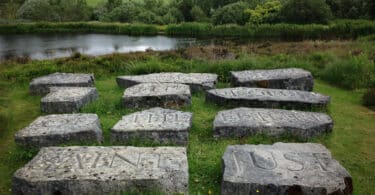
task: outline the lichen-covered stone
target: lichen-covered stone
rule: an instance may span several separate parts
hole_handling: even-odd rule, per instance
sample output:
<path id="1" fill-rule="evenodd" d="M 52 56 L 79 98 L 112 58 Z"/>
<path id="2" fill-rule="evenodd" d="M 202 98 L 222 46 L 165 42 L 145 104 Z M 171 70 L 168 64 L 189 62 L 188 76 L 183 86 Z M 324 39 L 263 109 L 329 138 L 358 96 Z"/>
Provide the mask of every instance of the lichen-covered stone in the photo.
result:
<path id="1" fill-rule="evenodd" d="M 61 144 L 77 143 L 86 144 L 100 143 L 103 141 L 102 132 L 99 119 L 96 114 L 59 114 L 57 115 L 48 115 L 39 117 L 28 126 L 23 129 L 19 131 L 15 135 L 15 141 L 18 145 L 22 145 L 28 147 L 37 147 L 35 148 L 50 146 L 57 146 Z"/>
<path id="2" fill-rule="evenodd" d="M 201 90 L 214 89 L 217 82 L 218 75 L 214 74 L 204 73 L 180 73 L 174 72 L 172 73 L 156 73 L 144 75 L 125 76 L 121 76 L 117 77 L 116 81 L 120 87 L 126 88 L 142 83 L 167 83 L 184 84 L 189 85 L 193 92 Z"/>
<path id="3" fill-rule="evenodd" d="M 12 183 L 12 192 L 16 195 L 51 195 L 55 194 L 86 195 L 119 194 L 130 192 L 136 193 L 151 192 L 159 192 L 167 194 L 188 194 L 188 165 L 185 147 L 157 147 L 153 148 L 131 147 L 48 147 L 42 148 L 38 154 L 27 164 L 15 172 Z"/>
<path id="4" fill-rule="evenodd" d="M 160 108 L 153 108 L 148 110 L 137 112 L 129 115 L 123 116 L 121 120 L 111 129 L 111 142 L 117 144 L 128 144 L 135 140 L 144 141 L 162 144 L 166 144 L 170 143 L 178 145 L 187 145 L 188 141 L 189 133 L 192 123 L 192 113 Z"/>
<path id="5" fill-rule="evenodd" d="M 283 110 L 279 109 L 244 108 L 237 108 L 230 110 L 222 111 L 217 114 L 214 121 L 213 133 L 215 137 L 240 137 L 258 134 L 266 134 L 272 136 L 278 136 L 288 134 L 295 136 L 301 139 L 305 140 L 311 137 L 325 133 L 331 132 L 333 127 L 333 121 L 328 115 L 321 113 Z"/>
<path id="6" fill-rule="evenodd" d="M 90 87 L 52 87 L 47 95 L 41 99 L 41 111 L 45 113 L 69 113 L 76 112 L 83 106 L 91 102 L 97 98 L 98 94 L 96 88 Z"/>
<path id="7" fill-rule="evenodd" d="M 351 176 L 339 162 L 333 159 L 329 150 L 320 144 L 306 143 L 277 143 L 273 145 L 242 145 L 228 146 L 222 158 L 223 164 L 223 176 L 221 190 L 221 195 L 265 195 L 288 194 L 309 194 L 313 195 L 330 194 L 351 194 L 353 189 Z"/>
<path id="8" fill-rule="evenodd" d="M 320 108 L 326 108 L 330 101 L 330 97 L 318 93 L 296 90 L 267 89 L 261 88 L 254 88 L 239 87 L 235 88 L 215 89 L 206 91 L 206 101 L 214 103 L 222 106 L 241 107 L 273 108 L 303 109 Z"/>
<path id="9" fill-rule="evenodd" d="M 232 86 L 236 87 L 240 86 L 247 87 L 268 88 L 281 89 L 298 90 L 313 91 L 314 81 L 313 77 L 311 73 L 305 70 L 297 68 L 288 68 L 286 69 L 259 70 L 235 71 L 231 72 L 231 82 Z"/>
<path id="10" fill-rule="evenodd" d="M 45 95 L 49 92 L 49 88 L 52 87 L 93 87 L 95 82 L 94 75 L 92 74 L 86 74 L 66 73 L 55 73 L 36 78 L 32 80 L 29 86 L 29 91 L 31 95 Z"/>
<path id="11" fill-rule="evenodd" d="M 177 108 L 182 106 L 186 106 L 191 104 L 191 96 L 190 89 L 188 85 L 181 84 L 165 83 L 142 83 L 144 84 L 139 84 L 132 87 L 125 89 L 123 96 L 123 105 L 128 108 L 147 108 L 156 107 L 173 108 Z"/>

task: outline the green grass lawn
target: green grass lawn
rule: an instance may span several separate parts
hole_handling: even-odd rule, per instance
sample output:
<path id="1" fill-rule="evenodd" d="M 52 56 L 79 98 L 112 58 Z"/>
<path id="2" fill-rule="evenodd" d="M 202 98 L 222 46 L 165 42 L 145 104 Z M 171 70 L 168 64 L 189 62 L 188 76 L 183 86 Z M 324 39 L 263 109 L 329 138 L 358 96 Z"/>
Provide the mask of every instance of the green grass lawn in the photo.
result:
<path id="1" fill-rule="evenodd" d="M 315 91 L 332 96 L 332 101 L 328 112 L 333 118 L 335 122 L 334 131 L 330 134 L 315 138 L 309 141 L 321 143 L 330 149 L 333 155 L 352 175 L 354 182 L 354 194 L 371 194 L 375 185 L 375 112 L 361 106 L 361 99 L 362 91 L 349 91 L 336 88 L 317 80 Z M 215 140 L 212 136 L 212 124 L 216 113 L 224 108 L 205 103 L 203 94 L 194 94 L 192 106 L 183 109 L 194 113 L 193 127 L 190 133 L 188 152 L 190 188 L 190 194 L 219 194 L 221 178 L 221 157 L 227 145 L 234 144 L 269 144 L 280 141 L 287 142 L 294 142 L 293 138 L 286 137 L 280 138 L 270 138 L 262 135 L 250 137 L 243 139 L 223 139 Z M 0 91 L 0 103 L 6 107 L 0 107 L 7 116 L 8 120 L 4 121 L 0 129 L 0 194 L 11 194 L 11 179 L 13 172 L 31 159 L 35 152 L 16 147 L 12 135 L 18 130 L 26 126 L 41 114 L 39 110 L 40 97 L 33 97 L 28 95 L 28 83 L 6 85 L 0 82 L 0 86 L 7 86 L 7 93 Z M 86 107 L 81 112 L 93 112 L 99 115 L 103 128 L 105 139 L 104 145 L 109 145 L 109 130 L 123 115 L 133 111 L 123 109 L 120 102 L 123 90 L 116 85 L 115 77 L 100 77 L 97 81 L 96 85 L 100 95 L 100 99 Z M 224 87 L 229 84 L 220 83 L 217 87 Z"/>

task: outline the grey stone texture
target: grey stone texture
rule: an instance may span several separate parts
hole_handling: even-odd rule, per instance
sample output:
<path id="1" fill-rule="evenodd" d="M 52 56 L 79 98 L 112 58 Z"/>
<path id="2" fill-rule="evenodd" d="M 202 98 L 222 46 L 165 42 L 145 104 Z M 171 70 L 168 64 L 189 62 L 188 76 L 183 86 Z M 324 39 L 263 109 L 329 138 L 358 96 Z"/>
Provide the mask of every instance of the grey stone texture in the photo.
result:
<path id="1" fill-rule="evenodd" d="M 93 101 L 98 98 L 98 93 L 96 88 L 90 87 L 51 87 L 49 92 L 46 96 L 41 99 L 41 111 L 45 113 L 69 113 L 76 112 L 83 106 Z"/>
<path id="2" fill-rule="evenodd" d="M 297 68 L 289 68 L 285 69 L 260 70 L 235 71 L 231 71 L 231 82 L 232 86 L 236 87 L 241 86 L 246 87 L 269 88 L 280 89 L 299 90 L 312 91 L 314 84 L 314 79 L 311 73 L 305 70 Z"/>
<path id="3" fill-rule="evenodd" d="M 261 88 L 256 88 L 238 87 L 236 88 L 214 89 L 206 91 L 206 101 L 214 103 L 218 105 L 236 107 L 247 107 L 270 108 L 276 108 L 299 109 L 326 108 L 330 101 L 330 97 L 318 93 L 296 90 L 267 89 Z"/>
<path id="4" fill-rule="evenodd" d="M 353 189 L 351 176 L 341 164 L 332 158 L 330 151 L 320 144 L 306 143 L 276 143 L 273 145 L 242 145 L 228 146 L 222 158 L 223 172 L 223 176 L 221 190 L 221 195 L 247 195 L 251 194 L 262 195 L 293 194 L 309 194 L 313 195 L 330 194 L 351 194 Z"/>
<path id="5" fill-rule="evenodd" d="M 63 144 L 76 143 L 87 144 L 91 144 L 100 143 L 103 141 L 102 132 L 99 119 L 96 114 L 59 114 L 55 115 L 48 115 L 39 117 L 28 126 L 22 129 L 15 134 L 15 142 L 19 145 L 36 148 L 50 146 L 57 146 Z"/>
<path id="6" fill-rule="evenodd" d="M 51 74 L 45 76 L 39 77 L 32 80 L 29 86 L 29 91 L 31 95 L 41 95 L 41 96 L 45 95 L 49 92 L 49 88 L 52 87 L 93 87 L 95 82 L 94 75 L 92 74 L 87 74 L 65 73 L 57 73 L 59 72 Z"/>
<path id="7" fill-rule="evenodd" d="M 126 192 L 161 192 L 167 194 L 174 194 L 179 193 L 188 194 L 188 165 L 185 147 L 157 147 L 153 148 L 131 147 L 48 147 L 42 148 L 38 154 L 27 164 L 15 172 L 12 183 L 12 192 L 16 195 L 51 195 L 55 194 L 86 195 L 119 194 Z"/>
<path id="8" fill-rule="evenodd" d="M 217 82 L 218 77 L 216 74 L 202 73 L 182 73 L 173 72 L 169 73 L 156 73 L 144 75 L 126 76 L 119 76 L 116 80 L 119 86 L 123 88 L 127 88 L 141 83 L 168 83 L 185 84 L 190 86 L 192 92 L 195 92 L 201 90 L 214 89 Z"/>
<path id="9" fill-rule="evenodd" d="M 117 144 L 129 144 L 135 140 L 144 141 L 161 144 L 188 145 L 189 130 L 191 129 L 192 121 L 192 113 L 160 108 L 153 108 L 151 109 L 142 111 L 123 116 L 121 120 L 111 129 L 111 142 Z"/>
<path id="10" fill-rule="evenodd" d="M 188 85 L 181 84 L 167 83 L 142 83 L 144 84 L 139 84 L 129 88 L 125 89 L 123 96 L 123 105 L 128 108 L 149 108 L 153 107 L 176 108 L 186 106 L 191 104 L 191 96 L 190 89 Z"/>
<path id="11" fill-rule="evenodd" d="M 328 115 L 321 113 L 296 111 L 292 110 L 271 109 L 251 108 L 236 108 L 236 109 L 221 111 L 215 117 L 213 130 L 214 137 L 241 137 L 258 134 L 264 134 L 272 136 L 278 136 L 288 134 L 295 136 L 303 140 L 325 133 L 331 132 L 333 127 L 333 120 Z"/>

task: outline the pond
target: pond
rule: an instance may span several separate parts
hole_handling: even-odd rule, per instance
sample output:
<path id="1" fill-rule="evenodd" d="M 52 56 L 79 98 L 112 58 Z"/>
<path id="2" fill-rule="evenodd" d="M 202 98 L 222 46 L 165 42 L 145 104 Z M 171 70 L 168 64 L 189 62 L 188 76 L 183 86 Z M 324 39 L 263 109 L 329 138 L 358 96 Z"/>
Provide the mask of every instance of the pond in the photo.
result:
<path id="1" fill-rule="evenodd" d="M 213 40 L 207 39 L 186 38 L 161 36 L 133 36 L 106 34 L 18 34 L 14 35 L 0 35 L 0 61 L 21 57 L 24 57 L 34 59 L 48 59 L 71 56 L 73 53 L 77 52 L 88 55 L 101 55 L 113 53 L 123 53 L 139 51 L 144 51 L 149 48 L 158 51 L 175 49 L 188 47 L 188 46 L 213 44 Z"/>

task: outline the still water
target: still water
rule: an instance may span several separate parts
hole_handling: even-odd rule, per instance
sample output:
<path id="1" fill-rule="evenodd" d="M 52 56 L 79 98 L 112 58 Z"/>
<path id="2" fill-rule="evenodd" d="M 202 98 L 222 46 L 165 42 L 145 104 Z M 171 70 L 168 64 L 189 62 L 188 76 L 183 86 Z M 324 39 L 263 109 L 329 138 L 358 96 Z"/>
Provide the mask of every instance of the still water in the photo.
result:
<path id="1" fill-rule="evenodd" d="M 16 35 L 0 35 L 0 61 L 20 57 L 27 57 L 33 59 L 47 59 L 63 57 L 67 57 L 76 52 L 88 55 L 100 55 L 114 53 L 123 53 L 139 51 L 144 51 L 149 48 L 158 51 L 176 49 L 196 45 L 206 45 L 211 44 L 211 40 L 199 40 L 195 38 L 181 38 L 161 36 L 134 36 L 105 34 L 18 34 Z"/>

